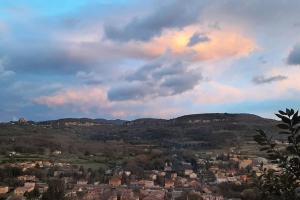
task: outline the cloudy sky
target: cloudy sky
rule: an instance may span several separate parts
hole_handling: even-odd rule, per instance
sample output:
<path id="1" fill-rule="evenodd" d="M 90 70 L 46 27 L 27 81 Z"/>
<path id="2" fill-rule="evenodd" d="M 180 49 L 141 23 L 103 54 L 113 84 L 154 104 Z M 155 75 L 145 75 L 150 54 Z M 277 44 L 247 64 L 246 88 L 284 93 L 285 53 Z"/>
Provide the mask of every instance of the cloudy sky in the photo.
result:
<path id="1" fill-rule="evenodd" d="M 245 112 L 271 117 L 276 110 L 287 107 L 300 108 L 300 0 L 239 0 L 153 0 L 149 1 L 131 0 L 53 0 L 49 1 L 35 0 L 1 0 L 0 12 L 0 121 L 6 121 L 24 117 L 34 120 L 41 120 L 68 117 L 114 118 L 131 119 L 142 117 L 153 117 L 170 118 L 185 114 L 211 112 Z"/>

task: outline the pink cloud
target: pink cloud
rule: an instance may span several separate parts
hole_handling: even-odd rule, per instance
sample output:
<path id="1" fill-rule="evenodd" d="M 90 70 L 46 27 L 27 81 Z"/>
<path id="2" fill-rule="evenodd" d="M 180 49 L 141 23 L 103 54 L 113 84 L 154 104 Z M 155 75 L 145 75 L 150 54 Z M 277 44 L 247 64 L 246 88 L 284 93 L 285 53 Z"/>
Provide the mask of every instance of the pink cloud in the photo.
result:
<path id="1" fill-rule="evenodd" d="M 252 38 L 247 36 L 237 29 L 217 30 L 211 31 L 213 30 L 208 31 L 204 28 L 201 28 L 201 25 L 193 25 L 180 30 L 174 29 L 170 29 L 165 31 L 161 36 L 154 39 L 147 43 L 143 43 L 144 51 L 157 56 L 161 55 L 168 49 L 169 49 L 176 54 L 180 55 L 184 54 L 191 53 L 195 55 L 194 60 L 198 61 L 217 60 L 229 58 L 237 58 L 247 56 L 257 48 L 256 41 Z M 210 41 L 205 42 L 201 42 L 191 47 L 188 45 L 190 38 L 197 32 L 205 32 Z"/>
<path id="2" fill-rule="evenodd" d="M 42 96 L 35 99 L 34 98 L 34 102 L 39 104 L 46 105 L 51 107 L 55 106 L 72 105 L 78 105 L 87 104 L 87 105 L 91 104 L 95 105 L 96 104 L 106 103 L 106 92 L 104 89 L 100 88 L 84 88 L 82 89 L 73 89 L 65 90 L 58 92 L 58 93 L 51 96 Z"/>
<path id="3" fill-rule="evenodd" d="M 219 104 L 228 103 L 239 102 L 244 100 L 247 98 L 247 94 L 240 89 L 232 86 L 226 85 L 221 84 L 221 83 L 211 81 L 197 87 L 193 92 L 194 100 L 197 104 L 207 105 L 214 104 Z"/>

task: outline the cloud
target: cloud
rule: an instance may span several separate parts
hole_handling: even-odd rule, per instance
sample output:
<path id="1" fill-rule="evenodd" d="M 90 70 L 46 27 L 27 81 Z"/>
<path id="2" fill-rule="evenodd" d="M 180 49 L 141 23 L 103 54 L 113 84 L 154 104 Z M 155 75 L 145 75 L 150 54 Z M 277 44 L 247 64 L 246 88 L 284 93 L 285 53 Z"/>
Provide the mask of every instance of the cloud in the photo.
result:
<path id="1" fill-rule="evenodd" d="M 248 2 L 244 1 L 226 0 L 228 1 L 211 1 L 210 5 L 207 5 L 206 9 L 204 9 L 202 17 L 204 20 L 208 20 L 213 22 L 221 20 L 223 26 L 229 26 L 233 24 L 243 27 L 248 31 L 254 33 L 259 34 L 259 30 L 264 30 L 263 34 L 269 33 L 273 33 L 273 37 L 283 36 L 279 30 L 284 30 L 286 34 L 285 35 L 296 31 L 290 28 L 295 22 L 296 24 L 300 16 L 299 10 L 300 2 L 297 0 L 283 1 L 285 0 L 267 0 L 263 1 L 257 0 L 253 0 Z"/>
<path id="2" fill-rule="evenodd" d="M 60 91 L 53 95 L 47 96 L 41 96 L 34 99 L 34 102 L 38 104 L 46 105 L 52 107 L 68 105 L 74 105 L 72 106 L 81 105 L 86 105 L 87 107 L 91 106 L 100 105 L 106 102 L 106 92 L 104 89 L 100 88 L 79 88 L 77 89 L 65 89 Z"/>
<path id="3" fill-rule="evenodd" d="M 200 32 L 205 31 L 205 28 L 200 26 L 193 25 L 180 29 L 182 30 L 175 30 L 173 29 L 165 30 L 160 37 L 156 37 L 147 43 L 142 43 L 138 45 L 143 45 L 143 51 L 148 52 L 153 55 L 158 56 L 162 55 L 167 49 L 171 50 L 174 54 L 179 55 L 184 55 L 188 54 L 193 57 L 195 62 L 200 61 L 213 61 L 223 59 L 233 59 L 247 56 L 255 50 L 257 49 L 257 45 L 255 39 L 245 35 L 237 28 L 218 30 L 213 30 L 206 33 L 206 36 L 211 40 L 208 42 L 198 42 L 192 46 L 188 46 L 190 40 L 196 32 Z"/>
<path id="4" fill-rule="evenodd" d="M 199 81 L 203 79 L 201 74 L 198 74 L 194 72 L 186 72 L 183 74 L 179 74 L 167 77 L 161 84 L 160 86 L 163 88 L 167 88 L 168 89 L 170 94 L 174 95 L 175 94 L 179 94 L 192 89 L 199 83 Z"/>
<path id="5" fill-rule="evenodd" d="M 247 93 L 244 92 L 239 88 L 232 86 L 224 84 L 219 83 L 215 81 L 209 81 L 202 85 L 197 87 L 194 91 L 189 94 L 191 99 L 196 103 L 202 105 L 212 105 L 225 104 L 244 101 L 247 97 Z"/>
<path id="6" fill-rule="evenodd" d="M 255 48 L 255 40 L 244 35 L 238 30 L 219 30 L 215 29 L 210 32 L 205 30 L 205 26 L 198 21 L 199 16 L 206 3 L 204 1 L 190 0 L 188 3 L 177 0 L 164 2 L 163 5 L 149 7 L 141 11 L 136 19 L 128 23 L 125 27 L 132 27 L 134 34 L 139 31 L 146 32 L 153 29 L 155 33 L 151 34 L 147 40 L 132 40 L 121 43 L 114 40 L 109 40 L 105 37 L 106 29 L 103 24 L 105 20 L 110 14 L 106 13 L 107 16 L 102 16 L 94 15 L 95 19 L 88 15 L 82 15 L 82 13 L 73 13 L 67 16 L 58 16 L 51 18 L 37 20 L 36 15 L 31 16 L 30 21 L 26 20 L 14 20 L 10 23 L 5 23 L 10 25 L 9 37 L 3 37 L 3 42 L 0 48 L 0 55 L 7 57 L 7 68 L 16 72 L 27 73 L 45 73 L 66 74 L 75 73 L 78 71 L 90 71 L 107 72 L 113 75 L 112 71 L 119 71 L 115 68 L 131 59 L 146 61 L 159 57 L 168 49 L 179 55 L 194 53 L 196 61 L 221 59 L 231 57 L 239 57 L 247 55 Z M 81 21 L 67 26 L 64 22 L 66 18 L 77 19 Z M 205 35 L 198 34 L 203 32 L 207 33 L 206 37 L 210 39 L 210 42 L 199 42 L 205 40 Z M 10 27 L 19 27 L 22 31 L 21 35 L 18 31 Z M 187 46 L 190 42 L 195 43 L 191 46 Z M 173 18 L 170 20 L 165 20 L 169 17 Z M 123 19 L 116 17 L 117 18 L 123 22 Z M 138 26 L 145 26 L 143 29 Z M 158 23 L 160 28 L 156 28 Z M 96 83 L 99 81 L 90 81 Z"/>
<path id="7" fill-rule="evenodd" d="M 112 101 L 116 101 L 135 100 L 142 100 L 147 96 L 155 95 L 154 94 L 154 87 L 149 84 L 141 83 L 127 83 L 111 88 L 108 92 L 108 99 Z"/>
<path id="8" fill-rule="evenodd" d="M 222 105 L 218 108 L 224 109 L 223 104 L 230 104 L 233 108 L 237 103 L 251 101 L 277 100 L 283 98 L 295 99 L 299 96 L 299 68 L 289 68 L 275 67 L 280 71 L 271 71 L 270 65 L 282 65 L 281 57 L 291 44 L 296 44 L 299 38 L 296 31 L 300 16 L 299 7 L 300 1 L 267 0 L 263 2 L 256 0 L 250 2 L 230 0 L 223 1 L 175 0 L 155 1 L 140 1 L 118 4 L 112 3 L 108 6 L 96 3 L 88 3 L 84 6 L 75 7 L 65 13 L 56 12 L 43 14 L 34 4 L 25 4 L 32 12 L 26 16 L 17 14 L 5 16 L 0 22 L 0 58 L 5 57 L 6 61 L 0 68 L 0 80 L 6 78 L 5 84 L 0 85 L 2 110 L 15 110 L 5 112 L 12 116 L 27 113 L 31 116 L 54 117 L 73 115 L 80 116 L 88 112 L 93 114 L 87 116 L 121 116 L 125 118 L 140 116 L 170 115 L 177 113 L 202 112 L 193 108 Z M 292 49 L 286 63 L 299 66 L 299 44 Z M 253 78 L 254 85 L 248 79 L 266 69 L 268 73 Z M 252 67 L 256 64 L 264 68 Z"/>
<path id="9" fill-rule="evenodd" d="M 269 77 L 261 76 L 257 76 L 252 79 L 252 80 L 254 83 L 259 85 L 260 84 L 264 84 L 269 83 L 276 82 L 284 80 L 288 78 L 289 77 L 281 75 L 278 75 Z"/>
<path id="10" fill-rule="evenodd" d="M 287 59 L 287 63 L 290 65 L 300 65 L 300 44 L 297 44 L 297 46 L 296 44 L 290 53 Z"/>
<path id="11" fill-rule="evenodd" d="M 9 77 L 15 74 L 15 72 L 10 70 L 6 70 L 3 65 L 3 62 L 0 58 L 0 79 L 8 78 Z"/>
<path id="12" fill-rule="evenodd" d="M 155 59 L 150 61 L 144 65 L 140 67 L 132 73 L 127 76 L 125 80 L 132 81 L 146 81 L 152 79 L 159 80 L 163 78 L 164 76 L 180 74 L 180 73 L 184 73 L 186 67 L 184 66 L 183 62 L 190 59 L 188 56 L 181 56 L 176 59 L 176 57 L 171 50 L 168 50 L 159 57 Z"/>
<path id="13" fill-rule="evenodd" d="M 158 7 L 148 15 L 140 17 L 135 17 L 127 24 L 123 27 L 117 27 L 109 25 L 106 25 L 105 29 L 105 33 L 107 37 L 113 40 L 124 42 L 132 40 L 141 41 L 148 41 L 156 36 L 160 36 L 164 28 L 182 28 L 195 22 L 198 20 L 198 17 L 201 12 L 201 6 L 204 5 L 204 1 L 193 0 L 189 0 L 189 2 L 184 2 L 180 0 L 176 0 L 174 1 L 167 1 L 167 3 Z"/>
<path id="14" fill-rule="evenodd" d="M 289 101 L 293 100 L 295 101 L 299 99 L 300 86 L 300 82 L 298 78 L 300 72 L 300 68 L 278 68 L 278 67 L 270 70 L 263 78 L 259 78 L 260 83 L 255 85 L 242 84 L 238 85 L 241 81 L 231 84 L 225 83 L 221 83 L 220 81 L 212 80 L 204 82 L 200 85 L 197 85 L 194 90 L 187 92 L 184 97 L 191 99 L 196 103 L 200 105 L 218 105 L 229 104 L 233 105 L 236 103 L 259 102 L 268 101 L 276 101 L 280 100 Z M 274 84 L 264 84 L 262 83 L 270 80 Z"/>
<path id="15" fill-rule="evenodd" d="M 96 73 L 91 71 L 92 72 L 79 71 L 76 73 L 76 77 L 79 79 L 83 80 L 84 82 L 85 83 L 89 85 L 98 85 L 103 83 L 103 79 L 100 75 Z"/>
<path id="16" fill-rule="evenodd" d="M 151 117 L 161 117 L 168 118 L 177 115 L 182 112 L 182 108 L 178 107 L 175 102 L 169 103 L 175 98 L 170 99 L 169 97 L 158 99 L 151 101 L 118 101 L 112 102 L 108 100 L 106 93 L 106 89 L 96 86 L 88 86 L 84 87 L 74 87 L 66 89 L 60 89 L 52 94 L 47 95 L 34 98 L 32 102 L 36 105 L 39 105 L 38 108 L 43 109 L 43 112 L 47 112 L 48 116 L 53 115 L 62 114 L 67 117 L 73 116 L 76 117 L 81 117 L 85 115 L 89 117 L 100 118 L 98 117 L 132 119 L 139 118 L 144 116 Z"/>
<path id="17" fill-rule="evenodd" d="M 210 40 L 210 38 L 204 34 L 202 33 L 194 33 L 194 35 L 190 38 L 188 44 L 186 45 L 190 47 L 195 45 L 199 43 L 205 42 L 209 42 Z"/>
<path id="18" fill-rule="evenodd" d="M 108 99 L 111 101 L 129 101 L 127 100 L 143 101 L 150 98 L 157 99 L 155 98 L 161 97 L 172 96 L 180 94 L 193 89 L 199 82 L 202 78 L 201 74 L 192 72 L 186 72 L 181 75 L 175 74 L 177 75 L 171 75 L 159 80 L 152 79 L 148 81 L 142 81 L 126 82 L 118 86 L 112 87 L 108 92 Z"/>
<path id="19" fill-rule="evenodd" d="M 126 76 L 124 82 L 119 85 L 112 87 L 108 92 L 108 96 L 109 100 L 114 101 L 137 100 L 143 100 L 147 98 L 154 98 L 167 96 L 171 96 L 183 93 L 194 88 L 203 78 L 201 73 L 195 69 L 190 69 L 190 63 L 181 61 L 182 60 L 186 60 L 186 58 L 184 57 L 175 58 L 171 52 L 166 52 L 163 56 L 139 68 Z"/>

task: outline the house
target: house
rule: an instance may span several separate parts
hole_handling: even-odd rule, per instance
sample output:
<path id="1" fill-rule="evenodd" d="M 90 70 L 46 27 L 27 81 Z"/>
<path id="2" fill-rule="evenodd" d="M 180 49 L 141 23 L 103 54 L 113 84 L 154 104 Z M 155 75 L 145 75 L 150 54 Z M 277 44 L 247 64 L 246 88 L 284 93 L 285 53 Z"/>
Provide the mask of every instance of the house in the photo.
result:
<path id="1" fill-rule="evenodd" d="M 4 194 L 8 193 L 9 189 L 9 187 L 7 186 L 0 186 L 0 194 Z"/>
<path id="2" fill-rule="evenodd" d="M 9 157 L 11 157 L 16 155 L 18 154 L 14 151 L 8 153 Z"/>
<path id="3" fill-rule="evenodd" d="M 266 158 L 260 157 L 258 157 L 253 160 L 254 165 L 259 165 L 264 164 L 264 165 L 268 163 L 268 160 Z"/>
<path id="4" fill-rule="evenodd" d="M 66 184 L 74 183 L 74 181 L 72 177 L 63 177 L 62 179 L 65 185 Z"/>
<path id="5" fill-rule="evenodd" d="M 194 180 L 192 180 L 189 182 L 189 186 L 193 188 L 200 188 L 201 186 L 201 185 L 198 181 Z"/>
<path id="6" fill-rule="evenodd" d="M 88 181 L 84 180 L 78 180 L 77 183 L 77 185 L 87 185 L 88 183 Z"/>
<path id="7" fill-rule="evenodd" d="M 240 177 L 240 181 L 244 182 L 248 182 L 249 180 L 248 176 L 246 175 L 241 175 Z"/>
<path id="8" fill-rule="evenodd" d="M 150 179 L 155 180 L 157 179 L 157 175 L 155 174 L 150 174 L 149 177 Z"/>
<path id="9" fill-rule="evenodd" d="M 159 172 L 158 175 L 163 177 L 166 176 L 166 172 Z"/>
<path id="10" fill-rule="evenodd" d="M 193 173 L 193 170 L 191 169 L 185 169 L 184 174 L 184 175 L 188 176 Z"/>
<path id="11" fill-rule="evenodd" d="M 51 167 L 52 165 L 52 163 L 48 161 L 42 161 L 44 167 Z"/>
<path id="12" fill-rule="evenodd" d="M 27 189 L 33 188 L 32 191 L 35 187 L 35 182 L 25 182 L 24 187 L 29 188 Z"/>
<path id="13" fill-rule="evenodd" d="M 20 118 L 18 121 L 19 124 L 27 124 L 27 120 L 24 118 Z"/>
<path id="14" fill-rule="evenodd" d="M 194 173 L 192 173 L 188 176 L 193 179 L 197 178 L 197 174 L 193 172 Z"/>
<path id="15" fill-rule="evenodd" d="M 216 196 L 212 194 L 202 194 L 201 196 L 203 200 L 224 200 L 224 197 L 222 196 Z"/>
<path id="16" fill-rule="evenodd" d="M 130 176 L 131 175 L 131 171 L 126 171 L 124 172 L 126 176 Z"/>
<path id="17" fill-rule="evenodd" d="M 208 169 L 215 174 L 219 172 L 220 171 L 219 167 L 215 166 L 213 166 Z"/>
<path id="18" fill-rule="evenodd" d="M 177 174 L 178 173 L 174 172 L 172 173 L 171 174 L 171 178 L 173 179 L 177 178 Z"/>
<path id="19" fill-rule="evenodd" d="M 227 178 L 225 177 L 216 177 L 216 181 L 218 184 L 226 182 L 228 182 Z"/>
<path id="20" fill-rule="evenodd" d="M 55 155 L 61 155 L 63 153 L 61 151 L 57 150 L 55 150 L 55 152 L 54 150 L 52 154 Z"/>
<path id="21" fill-rule="evenodd" d="M 239 168 L 242 169 L 244 169 L 249 166 L 252 165 L 253 161 L 249 159 L 245 159 L 247 160 L 241 160 L 239 164 Z"/>
<path id="22" fill-rule="evenodd" d="M 179 177 L 177 178 L 176 179 L 176 187 L 182 187 L 187 183 L 187 179 L 185 178 Z"/>
<path id="23" fill-rule="evenodd" d="M 113 177 L 109 180 L 109 185 L 114 186 L 112 187 L 117 187 L 121 185 L 121 179 L 119 177 L 115 176 Z"/>
<path id="24" fill-rule="evenodd" d="M 36 177 L 35 176 L 25 175 L 23 176 L 21 176 L 17 177 L 18 180 L 23 181 L 33 181 L 33 183 L 36 179 Z"/>
<path id="25" fill-rule="evenodd" d="M 14 191 L 15 195 L 19 196 L 23 196 L 26 191 L 27 193 L 27 188 L 23 187 L 17 187 Z"/>
<path id="26" fill-rule="evenodd" d="M 172 171 L 172 167 L 171 166 L 167 166 L 167 164 L 164 168 L 164 171 L 168 172 Z"/>
<path id="27" fill-rule="evenodd" d="M 39 191 L 41 194 L 46 192 L 48 189 L 48 184 L 44 183 L 36 183 L 36 186 Z"/>
<path id="28" fill-rule="evenodd" d="M 33 191 L 35 187 L 35 183 L 30 182 L 26 182 L 28 183 L 25 183 L 24 187 L 17 187 L 14 191 L 14 193 L 18 196 L 22 196 L 26 193 L 24 192 L 29 192 Z"/>
<path id="29" fill-rule="evenodd" d="M 118 196 L 117 195 L 113 195 L 107 200 L 118 200 Z"/>
<path id="30" fill-rule="evenodd" d="M 237 182 L 238 181 L 237 177 L 227 177 L 228 182 Z"/>
<path id="31" fill-rule="evenodd" d="M 165 180 L 165 186 L 164 187 L 168 189 L 173 188 L 174 188 L 174 181 L 172 180 Z"/>
<path id="32" fill-rule="evenodd" d="M 146 188 L 150 188 L 154 187 L 154 181 L 146 180 L 144 180 L 144 185 Z"/>
<path id="33" fill-rule="evenodd" d="M 35 163 L 31 163 L 25 162 L 26 163 L 21 163 L 22 169 L 22 171 L 26 171 L 28 169 L 35 168 L 36 166 L 36 164 Z"/>

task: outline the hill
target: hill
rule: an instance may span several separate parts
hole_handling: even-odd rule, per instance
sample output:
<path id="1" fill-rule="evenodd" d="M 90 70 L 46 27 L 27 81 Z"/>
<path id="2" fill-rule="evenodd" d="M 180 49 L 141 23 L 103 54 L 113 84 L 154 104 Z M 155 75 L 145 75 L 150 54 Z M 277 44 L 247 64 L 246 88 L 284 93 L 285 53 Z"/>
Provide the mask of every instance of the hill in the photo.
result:
<path id="1" fill-rule="evenodd" d="M 262 129 L 266 130 L 271 134 L 276 131 L 275 125 L 277 121 L 260 117 L 252 114 L 241 114 L 214 113 L 210 114 L 199 114 L 187 115 L 171 119 L 160 119 L 148 118 L 138 119 L 130 121 L 80 118 L 81 119 L 69 118 L 47 121 L 22 124 L 13 124 L 9 123 L 0 125 L 0 147 L 2 155 L 9 151 L 13 151 L 29 153 L 41 153 L 50 152 L 58 149 L 69 154 L 81 154 L 87 151 L 95 153 L 115 151 L 121 148 L 126 149 L 137 149 L 138 146 L 148 145 L 162 149 L 219 149 L 242 145 L 251 142 L 256 129 Z"/>

